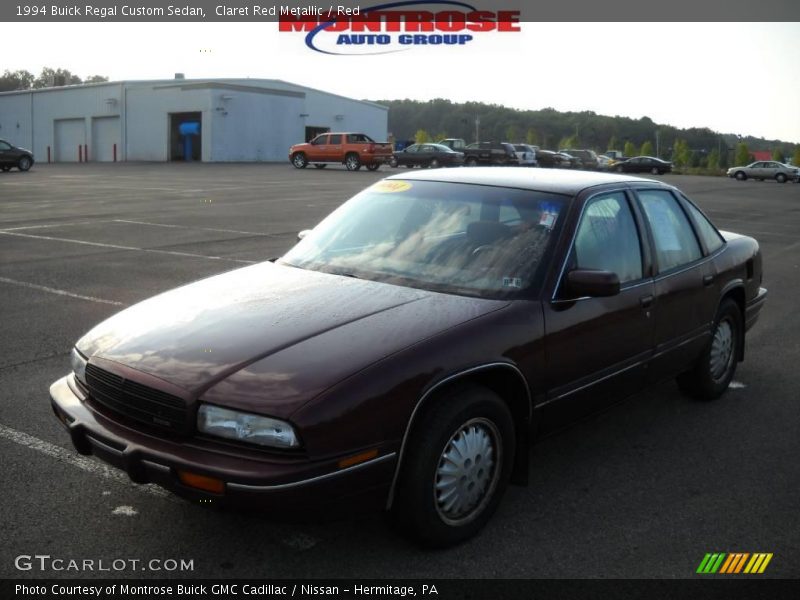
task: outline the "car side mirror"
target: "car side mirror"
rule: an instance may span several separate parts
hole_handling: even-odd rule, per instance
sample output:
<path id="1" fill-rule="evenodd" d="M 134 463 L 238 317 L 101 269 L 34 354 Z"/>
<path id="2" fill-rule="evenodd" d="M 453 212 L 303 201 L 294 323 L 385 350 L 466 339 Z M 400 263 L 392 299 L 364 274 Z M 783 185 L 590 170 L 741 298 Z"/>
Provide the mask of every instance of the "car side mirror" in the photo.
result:
<path id="1" fill-rule="evenodd" d="M 609 271 L 597 270 L 576 269 L 571 271 L 567 274 L 567 283 L 569 292 L 577 297 L 605 297 L 617 295 L 620 290 L 620 282 L 617 274 Z"/>
<path id="2" fill-rule="evenodd" d="M 297 235 L 297 241 L 300 241 L 304 239 L 311 231 L 310 229 L 300 231 Z"/>

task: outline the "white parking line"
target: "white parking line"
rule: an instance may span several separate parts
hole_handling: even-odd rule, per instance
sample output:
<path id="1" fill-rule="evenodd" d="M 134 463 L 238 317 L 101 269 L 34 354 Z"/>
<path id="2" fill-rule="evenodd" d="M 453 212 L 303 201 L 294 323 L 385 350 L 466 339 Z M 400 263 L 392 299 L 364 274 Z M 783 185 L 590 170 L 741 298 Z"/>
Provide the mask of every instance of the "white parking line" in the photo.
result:
<path id="1" fill-rule="evenodd" d="M 108 220 L 96 220 L 94 221 L 71 222 L 65 223 L 56 223 L 36 225 L 8 228 L 0 228 L 0 231 L 14 231 L 49 228 L 82 225 L 93 224 L 97 224 L 109 222 Z"/>
<path id="2" fill-rule="evenodd" d="M 107 304 L 117 306 L 126 306 L 124 303 L 116 301 L 78 294 L 67 291 L 27 282 L 20 281 L 4 277 L 0 277 L 0 282 L 38 290 L 50 293 L 94 302 L 103 304 Z"/>
<path id="3" fill-rule="evenodd" d="M 137 251 L 151 253 L 200 258 L 247 264 L 254 264 L 256 261 L 237 259 L 184 252 L 165 250 L 134 247 L 120 245 L 110 244 L 65 238 L 27 234 L 9 231 L 0 230 L 0 235 L 5 235 L 28 238 L 79 244 L 100 247 L 131 251 Z"/>
<path id="4" fill-rule="evenodd" d="M 228 229 L 214 228 L 198 227 L 182 225 L 147 222 L 131 220 L 115 219 L 113 222 L 151 226 L 182 229 L 229 233 L 257 236 L 271 237 L 271 234 L 260 232 L 253 232 Z"/>
<path id="5" fill-rule="evenodd" d="M 84 457 L 60 447 L 22 432 L 0 424 L 0 437 L 48 456 L 66 464 L 73 466 L 105 479 L 110 479 L 136 490 L 167 499 L 177 501 L 168 491 L 151 484 L 142 485 L 134 483 L 121 471 L 108 466 L 93 459 Z"/>

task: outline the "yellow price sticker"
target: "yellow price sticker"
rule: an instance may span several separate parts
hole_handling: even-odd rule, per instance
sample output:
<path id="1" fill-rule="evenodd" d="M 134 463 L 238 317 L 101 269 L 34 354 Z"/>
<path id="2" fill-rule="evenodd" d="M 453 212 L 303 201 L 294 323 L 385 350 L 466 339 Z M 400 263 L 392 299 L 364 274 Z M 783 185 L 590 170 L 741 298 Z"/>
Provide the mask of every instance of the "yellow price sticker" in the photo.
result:
<path id="1" fill-rule="evenodd" d="M 386 193 L 395 193 L 404 192 L 411 189 L 412 185 L 406 181 L 392 180 L 384 180 L 378 182 L 372 186 L 371 191 Z"/>

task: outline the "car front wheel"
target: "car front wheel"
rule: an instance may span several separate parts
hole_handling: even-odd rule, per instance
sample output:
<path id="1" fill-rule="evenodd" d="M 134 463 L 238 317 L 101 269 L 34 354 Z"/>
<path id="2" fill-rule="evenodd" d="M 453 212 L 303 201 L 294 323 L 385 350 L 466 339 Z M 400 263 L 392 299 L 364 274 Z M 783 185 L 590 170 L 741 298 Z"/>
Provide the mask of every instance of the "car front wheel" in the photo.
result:
<path id="1" fill-rule="evenodd" d="M 778 173 L 775 177 L 776 181 L 780 183 L 784 183 L 788 180 L 787 179 L 786 175 L 782 173 Z"/>
<path id="2" fill-rule="evenodd" d="M 456 389 L 447 396 L 441 396 L 438 401 L 417 423 L 408 440 L 408 449 L 398 481 L 393 515 L 403 531 L 424 545 L 432 547 L 447 547 L 461 542 L 475 535 L 487 522 L 497 507 L 509 481 L 515 450 L 514 426 L 507 405 L 495 394 L 484 387 L 470 386 Z"/>
<path id="3" fill-rule="evenodd" d="M 26 156 L 24 156 L 19 159 L 17 166 L 20 171 L 27 171 L 32 167 L 32 162 L 30 158 Z"/>
<path id="4" fill-rule="evenodd" d="M 354 153 L 351 153 L 346 156 L 345 161 L 345 165 L 348 171 L 358 171 L 361 167 L 361 163 L 360 159 L 358 155 Z"/>
<path id="5" fill-rule="evenodd" d="M 742 323 L 742 316 L 739 306 L 729 297 L 723 301 L 719 308 L 714 322 L 711 339 L 706 349 L 692 369 L 678 377 L 677 381 L 682 392 L 696 399 L 711 400 L 720 396 L 728 387 L 734 376 L 744 337 Z"/>
<path id="6" fill-rule="evenodd" d="M 660 172 L 658 168 L 657 167 L 653 167 L 650 172 L 654 175 L 658 175 Z"/>
<path id="7" fill-rule="evenodd" d="M 292 163 L 294 167 L 298 169 L 303 169 L 307 167 L 308 162 L 305 154 L 301 152 L 298 152 L 293 155 L 292 159 Z"/>
<path id="8" fill-rule="evenodd" d="M 737 180 L 742 181 L 746 180 L 747 179 L 747 175 L 744 172 L 740 171 L 738 172 L 736 172 L 735 177 Z"/>

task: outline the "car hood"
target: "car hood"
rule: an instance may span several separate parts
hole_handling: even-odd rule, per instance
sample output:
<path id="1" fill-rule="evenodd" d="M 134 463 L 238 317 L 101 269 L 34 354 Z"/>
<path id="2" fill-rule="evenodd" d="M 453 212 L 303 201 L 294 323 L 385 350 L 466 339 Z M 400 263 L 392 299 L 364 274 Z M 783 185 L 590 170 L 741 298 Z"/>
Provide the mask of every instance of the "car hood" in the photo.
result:
<path id="1" fill-rule="evenodd" d="M 98 325 L 79 341 L 76 347 L 92 360 L 103 359 L 135 369 L 186 390 L 190 396 L 198 397 L 237 372 L 236 385 L 218 387 L 211 395 L 228 404 L 246 406 L 251 398 L 240 382 L 254 382 L 259 396 L 284 409 L 272 411 L 277 416 L 322 390 L 375 361 L 455 325 L 505 306 L 506 302 L 469 298 L 309 271 L 267 262 L 222 274 L 165 293 L 130 307 Z"/>

